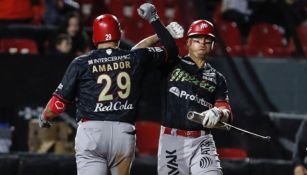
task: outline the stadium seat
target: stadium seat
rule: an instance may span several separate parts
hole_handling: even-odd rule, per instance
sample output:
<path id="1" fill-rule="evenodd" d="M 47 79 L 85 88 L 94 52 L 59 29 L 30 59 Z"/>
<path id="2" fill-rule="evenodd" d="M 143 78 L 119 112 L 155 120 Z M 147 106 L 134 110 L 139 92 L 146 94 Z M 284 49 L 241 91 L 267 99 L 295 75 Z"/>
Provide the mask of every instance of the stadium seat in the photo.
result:
<path id="1" fill-rule="evenodd" d="M 222 11 L 221 7 L 222 9 L 222 5 L 221 3 L 217 3 L 217 4 L 214 9 L 213 14 L 213 21 L 215 25 L 219 25 L 222 20 Z"/>
<path id="2" fill-rule="evenodd" d="M 288 57 L 289 55 L 286 48 L 284 46 L 283 39 L 283 33 L 282 33 L 277 25 L 275 25 L 267 23 L 260 23 L 253 25 L 250 30 L 250 32 L 247 39 L 247 44 L 245 48 L 245 53 L 247 57 L 251 56 L 270 57 Z"/>
<path id="3" fill-rule="evenodd" d="M 136 43 L 148 36 L 155 34 L 153 27 L 147 22 L 145 20 L 141 19 L 137 20 L 132 18 L 128 19 L 127 19 L 122 23 L 123 29 L 123 33 L 124 33 L 123 37 L 135 43 Z"/>
<path id="4" fill-rule="evenodd" d="M 5 38 L 6 39 L 2 38 L 4 39 L 0 39 L 0 50 L 2 53 L 19 54 L 38 54 L 38 50 L 37 45 L 35 41 L 30 39 Z"/>
<path id="5" fill-rule="evenodd" d="M 120 0 L 108 0 L 104 1 L 104 3 L 109 12 L 114 15 L 120 20 L 122 20 L 124 17 L 123 11 L 124 7 L 124 1 Z"/>
<path id="6" fill-rule="evenodd" d="M 217 153 L 219 154 L 219 158 L 222 159 L 242 159 L 240 160 L 247 158 L 247 152 L 245 150 L 237 148 L 217 148 Z"/>
<path id="7" fill-rule="evenodd" d="M 180 2 L 173 0 L 167 0 L 163 1 L 159 0 L 153 0 L 152 2 L 156 7 L 158 11 L 159 16 L 162 22 L 167 25 L 169 23 L 173 21 L 175 21 L 181 24 L 184 24 L 184 19 L 182 11 L 180 9 L 180 3 L 184 3 L 185 2 Z"/>
<path id="8" fill-rule="evenodd" d="M 303 46 L 307 46 L 307 24 L 302 24 L 296 28 L 296 31 Z"/>
<path id="9" fill-rule="evenodd" d="M 305 24 L 303 24 L 299 26 L 296 29 L 297 35 L 299 39 L 304 52 L 305 57 L 307 57 L 307 25 Z M 288 46 L 288 51 L 292 54 L 290 55 L 295 55 L 296 51 L 295 45 L 293 39 L 294 38 L 290 38 Z"/>
<path id="10" fill-rule="evenodd" d="M 243 46 L 242 41 L 241 34 L 237 25 L 235 22 L 232 22 L 220 21 L 218 27 L 217 25 L 217 29 L 219 33 L 219 35 L 223 41 L 225 45 L 227 51 L 229 55 L 234 56 L 243 56 Z"/>
<path id="11" fill-rule="evenodd" d="M 160 128 L 160 124 L 155 122 L 145 121 L 140 121 L 136 122 L 136 140 L 137 154 L 141 156 L 151 155 L 152 156 L 156 156 L 157 154 L 159 138 Z"/>

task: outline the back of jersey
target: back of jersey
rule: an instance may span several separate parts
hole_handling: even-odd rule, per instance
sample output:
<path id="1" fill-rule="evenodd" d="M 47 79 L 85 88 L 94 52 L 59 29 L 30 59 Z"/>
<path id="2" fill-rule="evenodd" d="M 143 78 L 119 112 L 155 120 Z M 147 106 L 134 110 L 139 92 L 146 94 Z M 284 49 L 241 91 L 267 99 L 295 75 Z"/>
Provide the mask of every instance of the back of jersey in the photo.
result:
<path id="1" fill-rule="evenodd" d="M 132 56 L 131 52 L 118 49 L 107 48 L 109 49 L 99 49 L 94 51 L 86 57 L 86 62 L 84 62 L 84 71 L 80 77 L 79 88 L 79 92 L 77 93 L 78 101 L 77 99 L 78 116 L 97 120 L 116 121 L 120 121 L 132 123 L 134 121 L 136 105 L 140 95 L 138 91 L 140 82 L 141 75 L 140 72 L 143 72 L 140 65 L 140 60 L 134 59 Z"/>
<path id="2" fill-rule="evenodd" d="M 67 69 L 61 83 L 56 90 L 54 94 L 65 101 L 71 102 L 75 101 L 77 109 L 77 119 L 86 118 L 93 120 L 114 121 L 119 121 L 123 122 L 134 123 L 135 119 L 135 109 L 140 97 L 140 89 L 141 79 L 147 66 L 157 66 L 161 65 L 165 62 L 167 54 L 163 49 L 157 47 L 155 48 L 149 48 L 139 49 L 132 51 L 128 51 L 114 48 L 98 49 L 91 52 L 87 55 L 81 56 L 72 61 L 72 62 Z"/>

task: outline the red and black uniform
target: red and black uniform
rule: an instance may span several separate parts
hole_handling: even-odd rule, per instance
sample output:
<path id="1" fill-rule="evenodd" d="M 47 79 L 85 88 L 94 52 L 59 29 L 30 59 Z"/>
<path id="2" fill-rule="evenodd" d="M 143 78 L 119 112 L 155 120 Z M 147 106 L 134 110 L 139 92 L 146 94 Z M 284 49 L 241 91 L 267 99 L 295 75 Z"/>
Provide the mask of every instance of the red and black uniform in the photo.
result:
<path id="1" fill-rule="evenodd" d="M 177 55 L 178 51 L 171 36 L 159 21 L 154 21 L 153 25 L 159 37 L 164 41 L 166 41 L 164 45 L 165 49 L 160 47 L 143 48 L 130 51 L 112 48 L 98 49 L 93 51 L 86 55 L 78 57 L 71 62 L 65 74 L 61 83 L 55 91 L 54 95 L 67 102 L 76 102 L 77 112 L 77 118 L 78 122 L 82 118 L 86 118 L 91 120 L 112 121 L 118 121 L 132 123 L 135 121 L 136 106 L 140 97 L 140 86 L 143 74 L 149 66 L 159 67 L 169 61 L 168 58 L 173 58 Z"/>
<path id="2" fill-rule="evenodd" d="M 166 103 L 162 125 L 166 127 L 181 129 L 186 130 L 202 130 L 204 129 L 202 125 L 191 121 L 187 119 L 187 113 L 190 111 L 195 111 L 200 113 L 214 107 L 217 102 L 224 102 L 228 103 L 228 90 L 226 85 L 226 81 L 223 75 L 215 69 L 211 67 L 209 63 L 205 63 L 202 68 L 198 68 L 196 64 L 192 60 L 190 57 L 186 56 L 175 66 L 170 70 L 167 78 L 167 82 Z"/>

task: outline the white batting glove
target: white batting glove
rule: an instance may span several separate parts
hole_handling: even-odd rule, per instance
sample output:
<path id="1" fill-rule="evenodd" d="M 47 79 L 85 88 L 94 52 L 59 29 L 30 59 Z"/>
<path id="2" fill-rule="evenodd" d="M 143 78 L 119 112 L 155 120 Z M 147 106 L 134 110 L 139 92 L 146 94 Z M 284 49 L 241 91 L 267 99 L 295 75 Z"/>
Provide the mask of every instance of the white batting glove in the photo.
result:
<path id="1" fill-rule="evenodd" d="M 151 23 L 156 20 L 159 19 L 159 15 L 158 17 L 156 9 L 154 5 L 149 3 L 145 3 L 141 5 L 137 10 L 138 13 L 140 17 L 150 22 Z"/>
<path id="2" fill-rule="evenodd" d="M 201 113 L 204 117 L 203 122 L 202 120 L 202 125 L 207 128 L 212 128 L 216 125 L 217 125 L 221 118 L 221 110 L 216 107 L 212 108 Z"/>
<path id="3" fill-rule="evenodd" d="M 166 26 L 167 29 L 170 33 L 174 39 L 178 39 L 183 37 L 184 33 L 184 30 L 182 26 L 176 22 L 172 22 Z"/>

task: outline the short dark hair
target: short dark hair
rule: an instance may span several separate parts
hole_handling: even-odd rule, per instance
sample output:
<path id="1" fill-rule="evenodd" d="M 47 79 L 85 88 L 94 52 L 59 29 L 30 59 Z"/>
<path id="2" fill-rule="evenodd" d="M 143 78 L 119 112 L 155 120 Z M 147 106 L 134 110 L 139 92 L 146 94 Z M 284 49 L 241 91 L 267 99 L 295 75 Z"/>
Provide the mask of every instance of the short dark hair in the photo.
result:
<path id="1" fill-rule="evenodd" d="M 69 42 L 70 43 L 72 43 L 72 40 L 70 36 L 66 34 L 60 34 L 56 37 L 55 44 L 57 45 L 62 43 L 62 41 L 66 41 L 65 40 Z"/>

